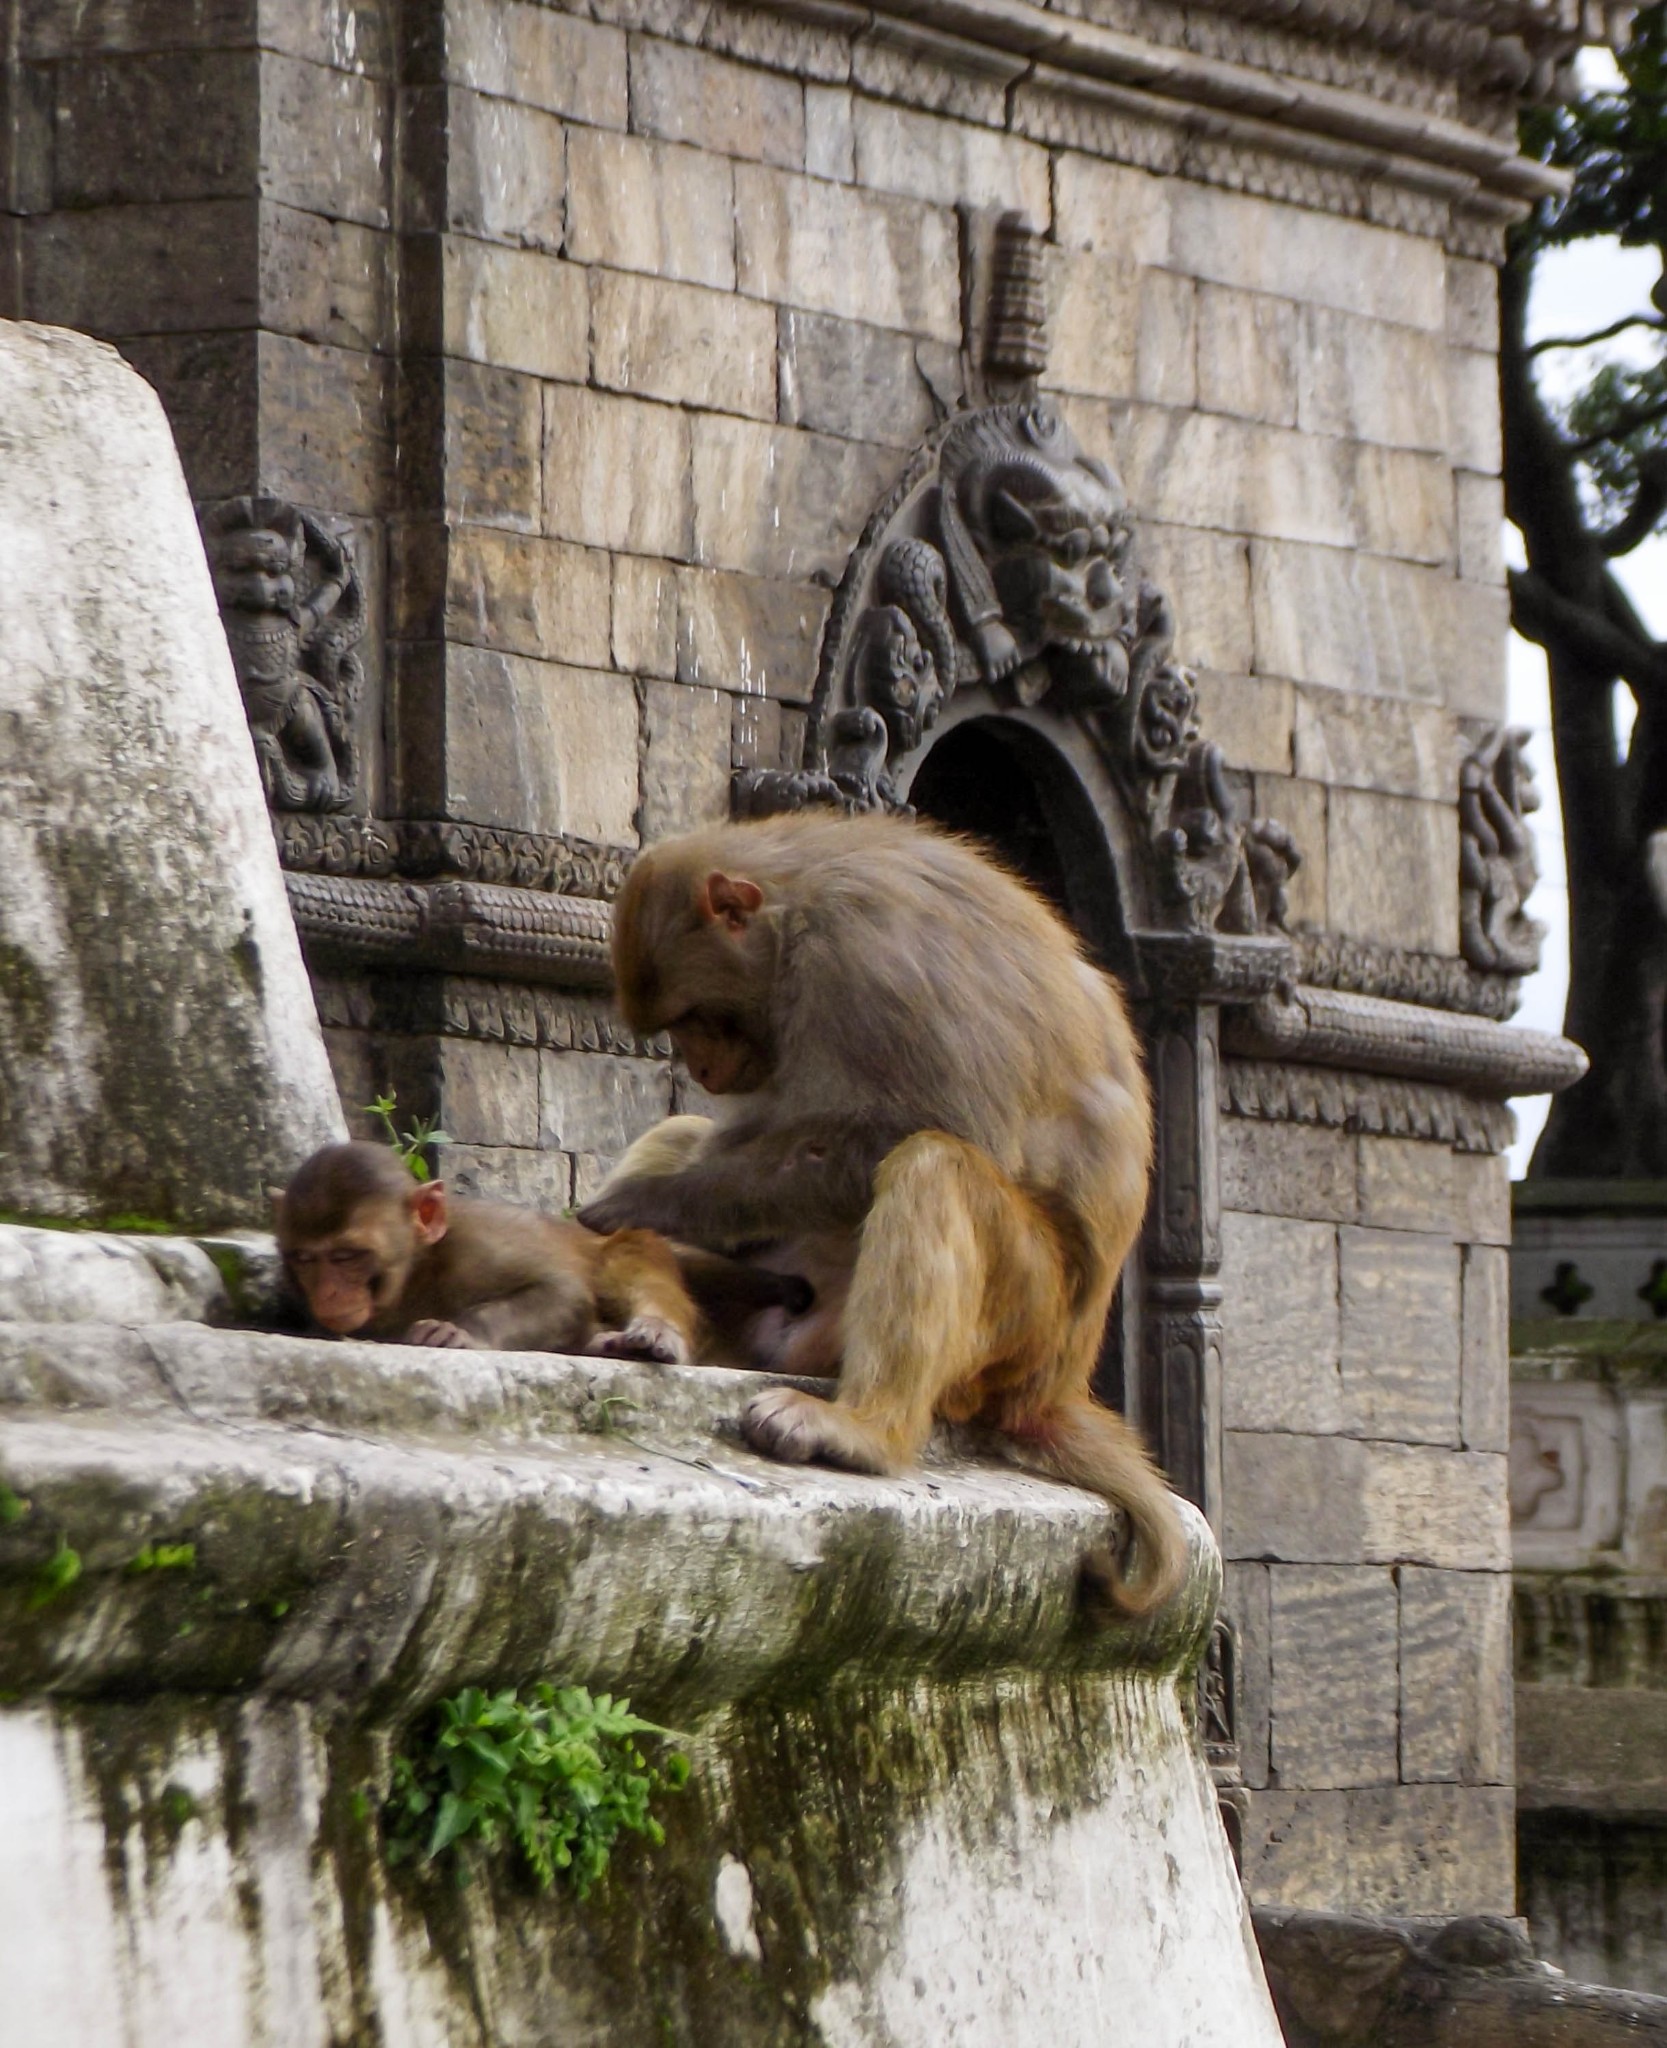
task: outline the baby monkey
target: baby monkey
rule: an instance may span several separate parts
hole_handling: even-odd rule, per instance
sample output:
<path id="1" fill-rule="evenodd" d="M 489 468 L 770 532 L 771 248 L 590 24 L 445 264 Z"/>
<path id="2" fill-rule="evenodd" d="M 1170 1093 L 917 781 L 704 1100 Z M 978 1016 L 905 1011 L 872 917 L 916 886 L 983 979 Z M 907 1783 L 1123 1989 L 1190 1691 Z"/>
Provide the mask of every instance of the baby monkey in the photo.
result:
<path id="1" fill-rule="evenodd" d="M 317 1323 L 330 1333 L 442 1347 L 567 1352 L 677 1364 L 742 1362 L 750 1321 L 770 1307 L 802 1307 L 809 1293 L 803 1282 L 671 1243 L 651 1230 L 623 1229 L 606 1235 L 516 1207 L 451 1195 L 442 1182 L 416 1183 L 399 1157 L 385 1146 L 358 1142 L 324 1147 L 303 1164 L 275 1204 L 275 1232 L 287 1270 Z"/>

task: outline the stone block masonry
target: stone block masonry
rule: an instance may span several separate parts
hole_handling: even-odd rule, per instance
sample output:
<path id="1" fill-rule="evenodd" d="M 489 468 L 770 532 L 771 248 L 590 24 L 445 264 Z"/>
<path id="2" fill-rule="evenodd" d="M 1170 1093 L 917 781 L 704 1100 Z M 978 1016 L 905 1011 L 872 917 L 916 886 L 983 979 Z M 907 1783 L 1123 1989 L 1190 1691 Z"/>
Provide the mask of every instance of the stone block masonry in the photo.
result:
<path id="1" fill-rule="evenodd" d="M 1223 1125 L 1224 1446 L 1228 1609 L 1239 1630 L 1250 1812 L 1245 1871 L 1257 1897 L 1376 1913 L 1427 1913 L 1462 1895 L 1469 1910 L 1512 1910 L 1513 1763 L 1507 1524 L 1502 1232 L 1509 1231 L 1504 1163 L 1435 1142 L 1228 1118 Z"/>
<path id="2" fill-rule="evenodd" d="M 985 323 L 994 215 L 1022 207 L 1045 239 L 1052 346 L 1040 382 L 1090 454 L 1115 460 L 1236 794 L 1298 839 L 1289 915 L 1400 975 L 1459 975 L 1457 770 L 1479 727 L 1502 716 L 1504 615 L 1492 364 L 1501 224 L 1534 184 L 1510 154 L 1521 63 L 1553 60 L 1561 30 L 1529 7 L 1512 38 L 1395 0 L 1347 30 L 1157 3 L 1132 31 L 1016 0 L 882 11 L 638 0 L 209 0 L 1 1 L 0 313 L 72 321 L 114 341 L 162 394 L 200 507 L 265 492 L 350 524 L 366 605 L 350 815 L 284 819 L 296 863 L 347 877 L 415 874 L 604 895 L 642 842 L 725 813 L 731 770 L 799 767 L 832 597 L 862 530 L 940 421 L 986 396 Z M 1503 1311 L 1497 1161 L 1451 1148 L 1486 1122 L 1458 1098 L 1346 1075 L 1223 1123 L 1222 1523 L 1241 1638 L 1239 1728 L 1251 1794 L 1245 1873 L 1260 1899 L 1447 1912 L 1509 1903 L 1508 1743 L 1495 1660 L 1503 1530 Z M 460 964 L 415 974 L 318 958 L 329 1045 L 350 1104 L 386 1086 L 452 1131 L 458 1184 L 557 1205 L 584 1194 L 642 1124 L 686 1099 L 661 1044 L 639 1044 L 607 1017 L 596 916 L 579 988 L 532 986 Z M 1445 1685 L 1456 1710 L 1435 1727 L 1427 1701 Z"/>
<path id="3" fill-rule="evenodd" d="M 1424 740 L 1416 773 L 1375 743 L 1342 775 L 1292 759 L 1278 732 L 1310 733 L 1328 692 L 1369 693 L 1484 717 L 1501 704 L 1499 567 L 1484 527 L 1496 500 L 1490 266 L 1443 250 L 1440 218 L 1409 231 L 1355 212 L 1341 187 L 1323 204 L 1150 174 L 1108 128 L 1091 148 L 1018 134 L 1003 100 L 942 91 L 968 52 L 918 39 L 906 62 L 836 24 L 799 28 L 727 3 L 696 16 L 598 7 L 594 20 L 520 0 L 421 0 L 397 34 L 385 0 L 245 24 L 238 10 L 92 10 L 73 38 L 25 7 L 9 101 L 16 260 L 0 284 L 0 311 L 68 320 L 119 341 L 164 392 L 200 499 L 258 483 L 365 522 L 368 579 L 404 590 L 442 574 L 448 609 L 403 606 L 363 698 L 365 789 L 373 807 L 548 829 L 504 814 L 469 764 L 478 702 L 463 673 L 422 695 L 421 734 L 389 746 L 382 671 L 425 640 L 481 640 L 544 662 L 542 693 L 598 700 L 576 669 L 627 678 L 638 696 L 638 743 L 604 773 L 636 782 L 592 813 L 622 845 L 681 814 L 661 796 L 687 723 L 650 702 L 645 677 L 804 701 L 814 672 L 820 599 L 909 447 L 956 398 L 967 300 L 960 212 L 1020 205 L 1054 242 L 1052 384 L 1121 460 L 1140 515 L 1209 568 L 1181 587 L 1181 652 L 1202 663 L 1212 705 L 1248 684 L 1257 712 L 1242 752 L 1278 810 L 1283 774 L 1409 799 L 1404 813 L 1340 810 L 1310 854 L 1309 907 L 1334 928 L 1417 947 L 1450 945 L 1449 845 L 1442 747 Z M 602 636 L 589 562 L 557 552 L 507 590 L 504 536 L 537 534 L 611 554 L 615 591 L 700 565 L 761 583 L 733 624 L 699 585 L 676 603 L 678 659 L 628 633 Z M 1249 605 L 1222 608 L 1241 569 L 1199 553 L 1213 544 L 1249 561 Z M 1375 837 L 1410 835 L 1420 855 L 1384 877 Z"/>

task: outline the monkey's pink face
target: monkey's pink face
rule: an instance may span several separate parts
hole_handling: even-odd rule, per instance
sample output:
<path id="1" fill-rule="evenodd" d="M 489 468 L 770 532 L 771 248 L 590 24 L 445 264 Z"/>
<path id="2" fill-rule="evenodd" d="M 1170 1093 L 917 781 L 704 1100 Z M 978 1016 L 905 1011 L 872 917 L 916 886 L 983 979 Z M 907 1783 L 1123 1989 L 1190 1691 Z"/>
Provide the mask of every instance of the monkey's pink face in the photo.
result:
<path id="1" fill-rule="evenodd" d="M 365 1329 L 386 1308 L 400 1300 L 414 1262 L 424 1248 L 437 1244 L 447 1231 L 446 1191 L 442 1183 L 430 1182 L 412 1189 L 407 1197 L 373 1199 L 359 1206 L 341 1229 L 319 1239 L 297 1241 L 280 1225 L 280 1244 L 290 1276 L 305 1297 L 313 1319 L 332 1335 L 347 1336 Z"/>
<path id="2" fill-rule="evenodd" d="M 698 1086 L 710 1094 L 745 1093 L 760 1087 L 767 1076 L 767 1066 L 756 1047 L 730 1025 L 691 1012 L 668 1029 L 674 1048 Z"/>
<path id="3" fill-rule="evenodd" d="M 380 1247 L 339 1238 L 314 1245 L 299 1245 L 285 1254 L 291 1276 L 305 1295 L 311 1314 L 321 1327 L 335 1335 L 350 1335 L 370 1322 L 377 1310 L 383 1275 Z"/>

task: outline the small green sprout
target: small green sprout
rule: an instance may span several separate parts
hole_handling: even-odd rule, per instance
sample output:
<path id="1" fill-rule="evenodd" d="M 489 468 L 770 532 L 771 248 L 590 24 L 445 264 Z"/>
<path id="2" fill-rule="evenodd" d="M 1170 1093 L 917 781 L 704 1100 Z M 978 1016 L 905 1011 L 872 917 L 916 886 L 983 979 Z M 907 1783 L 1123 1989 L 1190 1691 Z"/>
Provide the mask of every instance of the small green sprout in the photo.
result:
<path id="1" fill-rule="evenodd" d="M 147 1541 L 128 1563 L 126 1570 L 133 1575 L 157 1571 L 181 1570 L 188 1571 L 195 1569 L 197 1555 L 195 1543 L 155 1544 Z"/>
<path id="2" fill-rule="evenodd" d="M 581 1899 L 605 1875 L 614 1843 L 623 1832 L 636 1833 L 658 1847 L 665 1832 L 649 1808 L 655 1794 L 680 1790 L 689 1777 L 688 1759 L 674 1750 L 659 1765 L 647 1762 L 639 1738 L 672 1739 L 672 1732 L 631 1714 L 628 1701 L 539 1682 L 525 1698 L 517 1689 L 491 1694 L 472 1686 L 441 1702 L 415 1745 L 396 1758 L 383 1820 L 390 1863 L 418 1857 L 427 1862 L 478 1848 L 489 1853 L 513 1843 L 541 1889 L 562 1873 Z M 458 1862 L 459 1882 L 467 1882 L 468 1862 Z"/>
<path id="3" fill-rule="evenodd" d="M 10 1527 L 23 1519 L 29 1513 L 31 1505 L 29 1500 L 17 1494 L 10 1486 L 0 1483 L 0 1527 Z"/>
<path id="4" fill-rule="evenodd" d="M 200 1812 L 198 1801 L 190 1791 L 176 1782 L 170 1782 L 163 1790 L 158 1801 L 158 1809 L 165 1824 L 176 1833 L 188 1822 L 198 1817 Z"/>
<path id="5" fill-rule="evenodd" d="M 82 1575 L 83 1565 L 80 1555 L 68 1542 L 66 1537 L 60 1533 L 53 1555 L 40 1566 L 28 1602 L 29 1611 L 36 1611 L 52 1603 L 69 1590 Z"/>
<path id="6" fill-rule="evenodd" d="M 417 1181 L 426 1183 L 433 1177 L 424 1154 L 428 1149 L 451 1143 L 449 1136 L 428 1118 L 418 1118 L 402 1133 L 394 1122 L 398 1099 L 392 1091 L 363 1106 L 365 1113 L 377 1118 L 385 1129 L 387 1141 L 399 1155 Z"/>

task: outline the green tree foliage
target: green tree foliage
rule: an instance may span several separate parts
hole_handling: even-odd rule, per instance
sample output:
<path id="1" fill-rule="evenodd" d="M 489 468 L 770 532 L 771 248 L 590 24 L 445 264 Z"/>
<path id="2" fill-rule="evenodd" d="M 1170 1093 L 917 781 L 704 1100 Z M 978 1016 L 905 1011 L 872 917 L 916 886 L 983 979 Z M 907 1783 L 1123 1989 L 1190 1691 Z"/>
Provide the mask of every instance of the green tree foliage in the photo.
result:
<path id="1" fill-rule="evenodd" d="M 1500 289 L 1506 512 L 1523 532 L 1527 566 L 1511 574 L 1512 623 L 1547 652 L 1570 893 L 1571 985 L 1565 1028 L 1590 1054 L 1592 1072 L 1555 1103 L 1531 1169 L 1535 1174 L 1667 1177 L 1667 648 L 1645 628 L 1612 567 L 1661 526 L 1667 500 L 1667 8 L 1661 0 L 1636 16 L 1630 45 L 1618 55 L 1620 80 L 1524 114 L 1526 152 L 1573 175 L 1567 197 L 1545 201 L 1513 235 Z M 1604 328 L 1527 341 L 1526 316 L 1535 263 L 1546 250 L 1601 236 L 1654 252 L 1659 271 L 1650 308 Z M 1584 368 L 1573 394 L 1554 402 L 1541 386 L 1547 357 Z M 1618 681 L 1631 690 L 1638 711 L 1624 759 L 1618 745 L 1614 692 Z"/>

